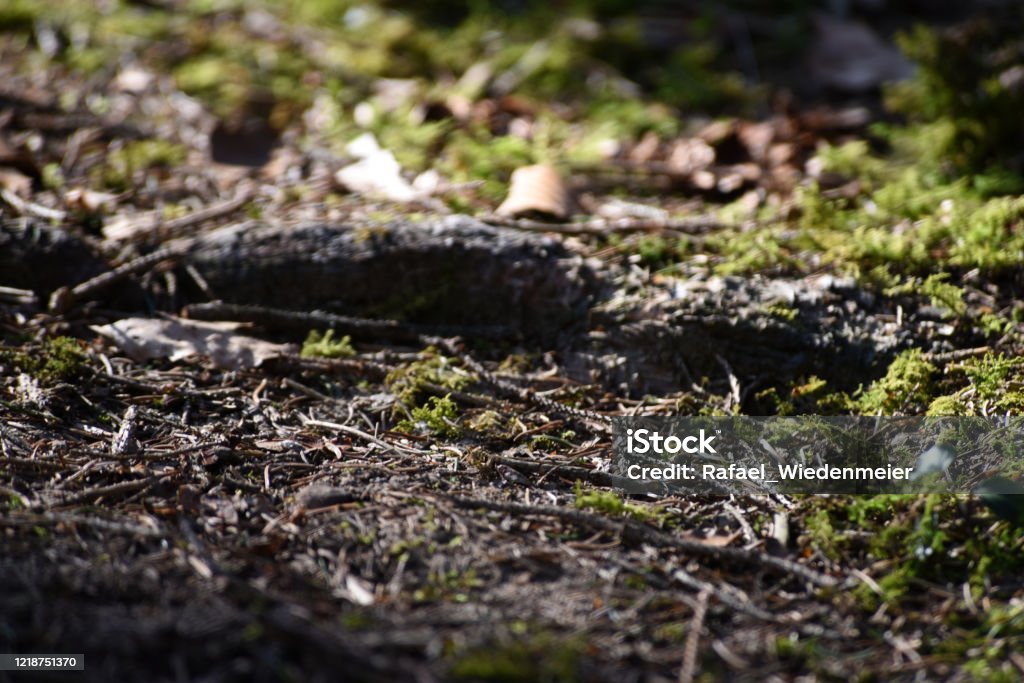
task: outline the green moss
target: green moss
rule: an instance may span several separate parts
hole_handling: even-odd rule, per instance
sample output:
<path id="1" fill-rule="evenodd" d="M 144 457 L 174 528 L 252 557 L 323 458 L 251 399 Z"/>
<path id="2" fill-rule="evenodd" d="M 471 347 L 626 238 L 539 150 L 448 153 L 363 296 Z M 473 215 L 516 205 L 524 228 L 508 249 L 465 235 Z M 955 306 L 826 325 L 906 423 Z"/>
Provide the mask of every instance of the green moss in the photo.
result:
<path id="1" fill-rule="evenodd" d="M 507 194 L 507 184 L 512 172 L 517 168 L 534 163 L 538 160 L 531 144 L 522 138 L 513 136 L 493 136 L 488 132 L 479 128 L 474 130 L 460 131 L 453 133 L 439 161 L 439 170 L 457 182 L 481 181 L 480 195 L 496 202 Z"/>
<path id="2" fill-rule="evenodd" d="M 435 157 L 443 147 L 453 125 L 450 120 L 430 121 L 421 121 L 410 115 L 410 110 L 406 110 L 379 117 L 374 126 L 374 132 L 382 147 L 393 152 L 398 162 L 405 168 L 416 171 L 427 170 L 435 161 Z"/>
<path id="3" fill-rule="evenodd" d="M 765 308 L 765 313 L 782 321 L 789 323 L 795 322 L 799 314 L 799 310 L 791 305 L 782 301 L 778 301 L 767 305 Z"/>
<path id="4" fill-rule="evenodd" d="M 971 415 L 1018 414 L 1024 410 L 1024 383 L 1024 359 L 989 352 L 979 358 L 973 358 L 947 368 L 946 391 L 951 383 L 959 386 L 955 390 L 935 398 L 928 408 L 928 415 Z"/>
<path id="5" fill-rule="evenodd" d="M 339 339 L 333 339 L 334 330 L 330 329 L 322 335 L 317 330 L 311 330 L 303 344 L 300 354 L 303 357 L 349 358 L 356 356 L 356 350 L 352 347 L 350 335 L 346 335 Z"/>
<path id="6" fill-rule="evenodd" d="M 424 405 L 416 407 L 411 410 L 412 420 L 404 420 L 397 425 L 397 429 L 412 433 L 425 431 L 437 437 L 446 438 L 453 438 L 459 436 L 461 430 L 456 422 L 459 416 L 457 404 L 447 395 L 443 397 L 431 396 Z"/>
<path id="7" fill-rule="evenodd" d="M 416 603 L 427 603 L 445 600 L 458 603 L 464 603 L 469 601 L 473 593 L 484 586 L 484 582 L 477 574 L 475 569 L 471 568 L 464 571 L 450 570 L 430 570 L 425 583 L 413 591 L 412 598 Z M 437 552 L 438 548 L 432 544 L 427 550 L 432 553 Z"/>
<path id="8" fill-rule="evenodd" d="M 62 168 L 59 163 L 49 163 L 44 165 L 41 171 L 41 182 L 45 188 L 53 190 L 58 190 L 64 187 L 65 180 Z"/>
<path id="9" fill-rule="evenodd" d="M 531 452 L 539 450 L 544 451 L 557 451 L 559 448 L 572 450 L 579 446 L 571 440 L 577 435 L 571 430 L 565 430 L 559 435 L 555 435 L 548 433 L 532 436 L 528 447 Z"/>
<path id="10" fill-rule="evenodd" d="M 1024 93 L 1008 75 L 1008 70 L 1018 64 L 1019 36 L 1024 23 L 1024 13 L 1018 7 L 945 29 L 935 29 L 919 26 L 899 39 L 900 47 L 918 63 L 917 76 L 911 81 L 894 87 L 888 92 L 887 103 L 893 109 L 924 123 L 942 123 L 950 129 L 946 143 L 933 151 L 957 172 L 964 174 L 997 170 L 1018 174 L 1022 171 L 1019 151 L 1024 145 L 1024 133 L 1019 125 L 1019 113 L 1024 107 Z"/>
<path id="11" fill-rule="evenodd" d="M 832 524 L 832 519 L 828 510 L 822 509 L 804 516 L 804 524 L 808 540 L 814 548 L 830 559 L 837 560 L 840 556 L 840 552 L 837 546 L 837 536 Z"/>
<path id="12" fill-rule="evenodd" d="M 0 362 L 10 363 L 21 371 L 47 384 L 70 380 L 79 376 L 86 360 L 86 356 L 82 349 L 79 341 L 71 337 L 60 336 L 46 339 L 38 352 L 30 353 L 19 351 L 0 351 Z"/>
<path id="13" fill-rule="evenodd" d="M 802 248 L 785 236 L 778 227 L 766 227 L 758 230 L 737 232 L 729 231 L 721 231 L 708 236 L 704 244 L 705 249 L 719 257 L 714 264 L 714 272 L 723 275 L 732 275 L 756 272 L 767 273 L 787 271 L 800 272 L 806 268 L 801 252 Z"/>
<path id="14" fill-rule="evenodd" d="M 954 315 L 961 307 L 942 270 L 978 268 L 987 274 L 1010 272 L 1024 259 L 1024 200 L 1020 197 L 993 197 L 977 188 L 978 176 L 957 177 L 946 174 L 943 158 L 934 154 L 950 131 L 939 123 L 883 131 L 892 148 L 887 155 L 874 154 L 866 141 L 822 149 L 817 157 L 823 170 L 847 175 L 860 181 L 860 195 L 837 199 L 814 184 L 799 188 L 794 194 L 795 218 L 753 231 L 724 231 L 705 241 L 705 248 L 716 256 L 715 271 L 727 274 L 772 271 L 809 272 L 826 265 L 839 272 L 858 275 L 867 283 L 871 278 L 867 275 L 885 267 L 892 278 L 900 273 L 917 278 L 916 285 L 933 290 L 928 294 L 953 304 Z"/>
<path id="15" fill-rule="evenodd" d="M 919 293 L 930 297 L 932 304 L 945 309 L 949 315 L 960 317 L 966 313 L 967 309 L 963 289 L 949 282 L 949 273 L 937 273 L 923 279 L 913 278 L 897 286 L 886 289 L 884 293 L 888 296 L 894 296 L 912 293 Z"/>
<path id="16" fill-rule="evenodd" d="M 400 402 L 407 406 L 417 406 L 424 382 L 431 383 L 452 391 L 459 391 L 475 380 L 475 376 L 460 369 L 452 359 L 448 358 L 432 347 L 424 351 L 424 358 L 398 367 L 390 372 L 385 379 L 386 386 L 396 395 Z"/>
<path id="17" fill-rule="evenodd" d="M 856 179 L 869 183 L 873 183 L 884 178 L 886 174 L 886 163 L 872 151 L 868 140 L 855 140 L 839 146 L 825 145 L 817 151 L 816 158 L 824 172 L 835 173 L 851 179 Z"/>
<path id="18" fill-rule="evenodd" d="M 77 376 L 85 364 L 85 355 L 79 341 L 70 337 L 54 337 L 43 344 L 42 364 L 39 371 L 40 379 L 51 380 L 67 380 Z"/>
<path id="19" fill-rule="evenodd" d="M 578 638 L 569 638 L 542 631 L 533 635 L 527 635 L 509 639 L 483 647 L 470 649 L 456 654 L 450 670 L 451 676 L 457 680 L 488 681 L 498 683 L 568 683 L 579 680 L 579 662 L 584 650 L 584 643 Z"/>
<path id="20" fill-rule="evenodd" d="M 967 405 L 955 396 L 941 396 L 932 400 L 926 412 L 926 416 L 959 416 L 967 414 Z"/>
<path id="21" fill-rule="evenodd" d="M 977 328 L 988 338 L 999 338 L 1009 333 L 1015 328 L 1016 324 L 1013 320 L 1007 318 L 999 314 L 988 312 L 983 312 L 976 320 Z"/>
<path id="22" fill-rule="evenodd" d="M 577 509 L 592 509 L 613 516 L 628 516 L 638 520 L 645 521 L 657 518 L 657 514 L 642 506 L 623 501 L 617 492 L 594 490 L 583 493 L 581 484 L 577 481 L 576 488 L 576 496 L 575 505 Z"/>
<path id="23" fill-rule="evenodd" d="M 928 404 L 930 400 L 930 392 L 936 367 L 924 359 L 920 349 L 913 349 L 900 353 L 890 365 L 886 375 L 873 383 L 865 389 L 860 389 L 852 405 L 860 412 L 869 415 L 888 415 L 907 412 Z"/>
<path id="24" fill-rule="evenodd" d="M 184 63 L 175 70 L 175 79 L 179 88 L 185 92 L 209 103 L 214 111 L 222 118 L 229 118 L 243 108 L 249 97 L 252 79 L 249 70 L 243 65 L 233 60 L 217 55 L 202 55 Z"/>
<path id="25" fill-rule="evenodd" d="M 660 625 L 654 630 L 653 637 L 658 641 L 681 644 L 685 641 L 686 636 L 690 631 L 691 623 L 686 621 L 678 621 Z"/>
<path id="26" fill-rule="evenodd" d="M 667 240 L 663 237 L 659 235 L 652 235 L 642 237 L 637 244 L 637 249 L 636 253 L 639 255 L 641 263 L 650 267 L 661 267 L 667 262 L 671 254 L 671 249 Z"/>
<path id="27" fill-rule="evenodd" d="M 140 174 L 158 167 L 173 168 L 185 160 L 186 150 L 183 146 L 163 140 L 152 139 L 126 143 L 123 147 L 113 149 L 107 154 L 104 165 L 99 171 L 98 181 L 105 187 L 117 191 L 124 191 L 144 181 Z"/>

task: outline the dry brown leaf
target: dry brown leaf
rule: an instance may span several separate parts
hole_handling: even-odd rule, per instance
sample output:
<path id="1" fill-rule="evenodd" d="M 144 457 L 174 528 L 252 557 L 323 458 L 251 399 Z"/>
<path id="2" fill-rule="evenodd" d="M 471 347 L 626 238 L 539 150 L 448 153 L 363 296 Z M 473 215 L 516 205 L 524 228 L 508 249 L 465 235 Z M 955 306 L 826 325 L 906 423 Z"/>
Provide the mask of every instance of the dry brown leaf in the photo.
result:
<path id="1" fill-rule="evenodd" d="M 635 164 L 642 165 L 649 163 L 654 159 L 661 146 L 661 140 L 659 136 L 652 132 L 647 132 L 628 153 L 629 160 Z"/>
<path id="2" fill-rule="evenodd" d="M 773 122 L 742 122 L 738 128 L 738 136 L 741 142 L 747 150 L 750 157 L 759 162 L 765 159 L 772 143 L 775 139 L 776 131 Z"/>
<path id="3" fill-rule="evenodd" d="M 712 122 L 703 127 L 697 136 L 710 145 L 715 146 L 721 144 L 736 133 L 737 123 L 734 119 L 720 119 Z"/>
<path id="4" fill-rule="evenodd" d="M 558 171 L 550 165 L 538 164 L 517 169 L 512 175 L 508 196 L 495 212 L 500 215 L 515 216 L 533 213 L 541 213 L 560 219 L 568 218 L 572 210 L 572 202 L 566 185 Z"/>
<path id="5" fill-rule="evenodd" d="M 269 359 L 297 352 L 295 345 L 277 344 L 234 333 L 240 324 L 223 322 L 202 322 L 170 317 L 166 319 L 140 318 L 126 318 L 110 324 L 90 327 L 96 332 L 109 339 L 126 354 L 137 361 L 164 358 L 174 361 L 196 354 L 208 356 L 218 368 L 233 369 L 257 367 Z"/>
<path id="6" fill-rule="evenodd" d="M 716 155 L 715 150 L 706 142 L 698 138 L 683 138 L 672 143 L 666 161 L 667 167 L 674 173 L 681 176 L 685 176 L 708 167 L 715 161 Z"/>
<path id="7" fill-rule="evenodd" d="M 31 193 L 32 183 L 32 179 L 13 168 L 5 167 L 0 167 L 0 188 L 5 188 L 22 197 L 28 197 Z"/>
<path id="8" fill-rule="evenodd" d="M 695 542 L 712 547 L 722 547 L 730 545 L 734 541 L 742 535 L 739 530 L 731 534 L 723 536 L 719 535 L 704 537 L 688 534 L 682 534 L 686 540 Z"/>
<path id="9" fill-rule="evenodd" d="M 121 195 L 90 190 L 83 188 L 72 188 L 64 193 L 64 200 L 67 207 L 72 210 L 80 210 L 92 213 L 103 211 L 109 212 L 114 209 Z"/>

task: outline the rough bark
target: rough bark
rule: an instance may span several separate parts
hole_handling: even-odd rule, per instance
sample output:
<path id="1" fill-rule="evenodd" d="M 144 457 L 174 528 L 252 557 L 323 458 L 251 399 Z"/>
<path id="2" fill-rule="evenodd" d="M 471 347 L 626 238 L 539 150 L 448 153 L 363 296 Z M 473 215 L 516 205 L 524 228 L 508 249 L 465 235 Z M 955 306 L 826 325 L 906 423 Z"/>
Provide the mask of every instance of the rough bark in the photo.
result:
<path id="1" fill-rule="evenodd" d="M 51 291 L 61 286 L 74 284 L 99 274 L 107 270 L 107 265 L 94 249 L 84 241 L 65 232 L 41 222 L 29 220 L 0 221 L 0 285 L 34 290 L 44 302 Z"/>
<path id="2" fill-rule="evenodd" d="M 580 258 L 571 256 L 557 240 L 486 225 L 465 217 L 451 217 L 419 224 L 399 223 L 384 227 L 354 227 L 311 224 L 288 228 L 254 222 L 221 228 L 194 241 L 186 259 L 201 274 L 216 297 L 232 303 L 256 303 L 266 306 L 303 310 L 321 309 L 341 313 L 428 323 L 512 326 L 530 334 L 546 335 L 582 322 L 593 297 L 592 276 Z"/>

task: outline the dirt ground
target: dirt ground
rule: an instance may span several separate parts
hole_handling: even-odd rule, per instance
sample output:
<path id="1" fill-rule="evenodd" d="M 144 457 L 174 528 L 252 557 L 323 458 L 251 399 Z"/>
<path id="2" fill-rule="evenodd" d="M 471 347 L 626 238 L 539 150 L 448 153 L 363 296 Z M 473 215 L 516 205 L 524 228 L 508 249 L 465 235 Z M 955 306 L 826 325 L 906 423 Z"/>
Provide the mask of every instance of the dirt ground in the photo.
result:
<path id="1" fill-rule="evenodd" d="M 223 101 L 185 95 L 186 77 L 111 63 L 91 71 L 61 53 L 90 43 L 72 30 L 36 19 L 5 24 L 0 63 L 0 653 L 83 653 L 84 672 L 0 673 L 0 681 L 368 681 L 1021 680 L 1024 636 L 1019 527 L 999 519 L 974 496 L 626 496 L 610 485 L 611 417 L 642 414 L 923 413 L 938 396 L 987 414 L 1012 414 L 1019 385 L 1021 270 L 957 264 L 933 281 L 909 266 L 902 285 L 871 286 L 870 253 L 855 276 L 825 258 L 851 241 L 825 236 L 805 255 L 786 242 L 815 216 L 800 191 L 813 181 L 825 209 L 839 211 L 865 197 L 869 182 L 814 168 L 820 148 L 869 138 L 869 125 L 885 118 L 876 94 L 778 104 L 770 113 L 694 123 L 681 133 L 629 137 L 599 165 L 575 164 L 565 176 L 577 209 L 569 215 L 500 213 L 487 184 L 506 171 L 453 179 L 445 191 L 394 199 L 395 186 L 354 192 L 337 177 L 355 159 L 326 144 L 317 103 L 297 100 L 290 124 L 272 132 L 252 97 L 239 123 L 216 109 Z M 496 86 L 462 119 L 455 98 L 425 108 L 419 126 L 441 117 L 461 133 L 482 125 L 506 132 L 544 119 L 538 111 Z M 213 35 L 243 27 L 255 39 L 317 51 L 318 32 L 238 9 L 188 16 Z M 164 36 L 124 53 L 158 61 L 178 43 Z M 116 326 L 135 319 L 153 320 L 128 343 Z M 1021 212 L 1009 213 L 1006 232 L 1019 233 Z M 923 260 L 956 259 L 933 247 Z M 903 74 L 895 56 L 881 71 Z M 886 227 L 897 236 L 910 220 Z"/>

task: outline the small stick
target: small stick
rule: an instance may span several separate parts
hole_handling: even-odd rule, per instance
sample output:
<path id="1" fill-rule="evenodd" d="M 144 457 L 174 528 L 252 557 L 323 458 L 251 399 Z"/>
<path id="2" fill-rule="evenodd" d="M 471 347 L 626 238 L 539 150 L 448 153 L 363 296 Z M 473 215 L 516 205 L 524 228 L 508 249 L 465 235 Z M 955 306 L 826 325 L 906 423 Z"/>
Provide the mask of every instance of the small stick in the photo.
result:
<path id="1" fill-rule="evenodd" d="M 386 450 L 395 451 L 404 455 L 422 455 L 423 451 L 387 442 L 368 433 L 353 427 L 334 422 L 309 419 L 303 419 L 303 425 L 331 429 L 362 439 L 378 446 Z"/>
<path id="2" fill-rule="evenodd" d="M 709 591 L 705 589 L 699 593 L 685 644 L 682 664 L 678 679 L 679 683 L 693 683 L 696 669 L 696 663 L 699 646 L 700 636 L 707 610 L 709 595 Z"/>
<path id="3" fill-rule="evenodd" d="M 508 227 L 531 232 L 550 232 L 573 235 L 606 235 L 618 233 L 672 231 L 690 234 L 703 234 L 716 229 L 737 228 L 742 226 L 726 223 L 709 216 L 702 216 L 684 219 L 629 218 L 609 219 L 600 218 L 568 223 L 558 223 L 524 219 L 515 219 L 494 215 L 488 215 L 481 218 L 483 222 L 493 225 Z"/>
<path id="4" fill-rule="evenodd" d="M 13 304 L 21 305 L 34 306 L 39 303 L 34 292 L 30 290 L 21 289 L 10 287 L 0 286 L 0 301 Z"/>
<path id="5" fill-rule="evenodd" d="M 406 342 L 419 341 L 424 334 L 443 335 L 452 334 L 490 339 L 506 339 L 515 334 L 513 329 L 501 326 L 463 326 L 455 327 L 417 325 L 391 320 L 362 318 L 331 314 L 319 311 L 305 312 L 271 308 L 255 305 L 240 305 L 216 301 L 185 306 L 185 317 L 198 320 L 227 320 L 253 323 L 270 327 L 308 329 L 318 328 L 333 329 L 336 333 Z"/>
<path id="6" fill-rule="evenodd" d="M 133 480 L 110 485 L 91 488 L 80 492 L 63 500 L 57 501 L 59 506 L 68 506 L 91 501 L 107 496 L 138 492 L 147 489 L 157 481 L 157 477 L 149 477 L 141 480 Z"/>
<path id="7" fill-rule="evenodd" d="M 23 215 L 28 215 L 54 221 L 62 221 L 67 217 L 64 211 L 52 209 L 20 198 L 18 195 L 6 188 L 0 190 L 0 197 L 8 204 L 17 211 Z"/>
<path id="8" fill-rule="evenodd" d="M 132 260 L 118 267 L 85 281 L 71 288 L 61 287 L 52 293 L 49 303 L 49 309 L 51 313 L 59 314 L 68 312 L 84 299 L 125 279 L 131 275 L 148 269 L 163 261 L 182 257 L 187 249 L 186 245 L 167 247 Z"/>

